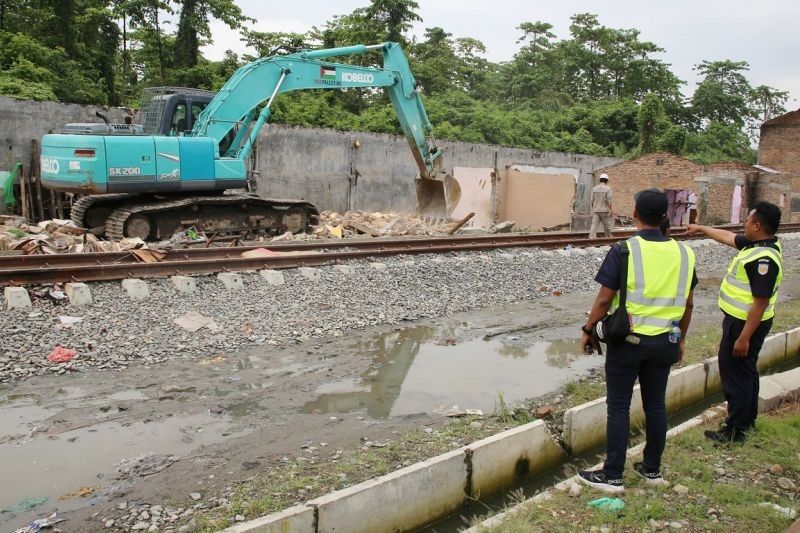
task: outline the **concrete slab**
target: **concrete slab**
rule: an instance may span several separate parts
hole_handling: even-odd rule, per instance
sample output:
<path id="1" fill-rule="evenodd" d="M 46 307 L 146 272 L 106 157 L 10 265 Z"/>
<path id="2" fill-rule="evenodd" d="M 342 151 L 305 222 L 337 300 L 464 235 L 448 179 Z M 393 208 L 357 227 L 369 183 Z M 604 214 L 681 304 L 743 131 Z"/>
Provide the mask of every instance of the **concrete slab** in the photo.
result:
<path id="1" fill-rule="evenodd" d="M 275 286 L 285 285 L 285 279 L 283 273 L 277 270 L 265 269 L 265 270 L 258 271 L 262 278 L 266 280 L 270 285 Z"/>
<path id="2" fill-rule="evenodd" d="M 384 271 L 388 268 L 386 263 L 378 262 L 370 262 L 369 264 L 370 268 L 372 268 L 378 271 Z"/>
<path id="3" fill-rule="evenodd" d="M 23 287 L 6 287 L 4 290 L 4 297 L 7 309 L 14 309 L 31 308 L 32 306 L 31 300 L 27 290 Z"/>
<path id="4" fill-rule="evenodd" d="M 708 397 L 715 394 L 721 390 L 721 381 L 719 369 L 718 357 L 707 358 L 703 363 L 705 366 L 706 375 L 705 386 L 705 396 Z"/>
<path id="5" fill-rule="evenodd" d="M 86 305 L 92 305 L 93 302 L 90 289 L 85 283 L 65 283 L 65 292 L 69 300 L 71 305 L 79 306 Z"/>
<path id="6" fill-rule="evenodd" d="M 769 376 L 776 384 L 780 386 L 788 393 L 792 394 L 800 392 L 800 367 L 788 371 Z"/>
<path id="7" fill-rule="evenodd" d="M 172 276 L 171 280 L 175 289 L 179 292 L 183 294 L 193 294 L 196 290 L 196 282 L 195 278 L 190 277 L 186 276 Z"/>
<path id="8" fill-rule="evenodd" d="M 336 271 L 342 274 L 349 275 L 353 273 L 353 267 L 348 265 L 334 265 L 333 268 Z"/>
<path id="9" fill-rule="evenodd" d="M 800 355 L 800 327 L 787 331 L 786 351 L 785 360 L 788 361 Z"/>
<path id="10" fill-rule="evenodd" d="M 466 499 L 467 471 L 466 454 L 462 448 L 397 471 L 321 497 L 306 503 L 318 510 L 317 532 L 322 533 L 365 533 L 377 531 L 406 531 L 413 530 L 458 510 Z"/>
<path id="11" fill-rule="evenodd" d="M 304 505 L 299 505 L 287 509 L 283 511 L 238 524 L 222 530 L 222 533 L 243 533 L 247 532 L 260 533 L 312 533 L 316 532 L 315 525 L 314 508 Z"/>
<path id="12" fill-rule="evenodd" d="M 472 496 L 478 498 L 493 494 L 509 487 L 528 476 L 541 473 L 562 463 L 567 457 L 565 451 L 552 439 L 542 419 L 495 435 L 473 443 L 466 447 L 472 451 Z"/>
<path id="13" fill-rule="evenodd" d="M 767 337 L 759 353 L 757 365 L 759 372 L 781 364 L 785 361 L 786 351 L 786 333 L 779 333 Z"/>
<path id="14" fill-rule="evenodd" d="M 705 396 L 706 371 L 704 363 L 698 363 L 671 371 L 667 385 L 666 396 L 666 400 L 667 412 L 671 414 L 679 410 L 702 400 Z"/>
<path id="15" fill-rule="evenodd" d="M 773 380 L 772 376 L 761 377 L 760 380 L 758 403 L 758 411 L 763 413 L 777 408 L 787 393 L 780 385 Z"/>
<path id="16" fill-rule="evenodd" d="M 605 442 L 607 408 L 605 398 L 603 397 L 567 410 L 564 415 L 564 428 L 562 436 L 565 446 L 571 455 L 579 455 L 597 448 Z"/>
<path id="17" fill-rule="evenodd" d="M 225 272 L 217 274 L 217 278 L 221 281 L 226 289 L 231 290 L 240 290 L 244 288 L 242 277 L 240 273 L 236 272 Z"/>
<path id="18" fill-rule="evenodd" d="M 141 301 L 149 299 L 150 295 L 147 284 L 142 279 L 124 279 L 122 282 L 122 286 L 127 292 L 130 298 L 136 301 Z"/>
<path id="19" fill-rule="evenodd" d="M 298 272 L 302 277 L 310 281 L 315 282 L 319 282 L 321 279 L 321 275 L 319 269 L 315 268 L 307 267 L 299 267 Z"/>

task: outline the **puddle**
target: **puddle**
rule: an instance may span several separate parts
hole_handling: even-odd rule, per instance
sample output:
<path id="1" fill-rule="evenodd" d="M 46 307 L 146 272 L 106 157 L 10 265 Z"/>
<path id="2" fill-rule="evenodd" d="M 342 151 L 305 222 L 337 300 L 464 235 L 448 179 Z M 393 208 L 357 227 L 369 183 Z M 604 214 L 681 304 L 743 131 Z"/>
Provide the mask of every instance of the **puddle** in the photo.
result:
<path id="1" fill-rule="evenodd" d="M 490 338 L 469 338 L 470 331 L 465 327 L 419 326 L 378 336 L 352 347 L 365 355 L 374 357 L 372 363 L 359 379 L 328 383 L 317 389 L 318 398 L 304 405 L 303 413 L 340 413 L 364 410 L 375 418 L 431 412 L 441 406 L 480 409 L 487 413 L 493 413 L 498 392 L 502 392 L 505 402 L 510 403 L 556 391 L 563 383 L 603 364 L 603 357 L 582 355 L 578 337 L 552 341 L 539 340 L 523 333 L 497 335 Z M 570 328 L 568 335 L 575 335 Z"/>
<path id="2" fill-rule="evenodd" d="M 0 509 L 12 506 L 27 498 L 50 498 L 39 510 L 47 510 L 56 506 L 60 511 L 89 504 L 89 498 L 58 500 L 58 497 L 72 492 L 83 486 L 94 487 L 115 480 L 116 465 L 133 457 L 155 454 L 185 456 L 200 446 L 213 444 L 225 440 L 223 435 L 228 429 L 228 419 L 204 413 L 185 416 L 174 416 L 148 423 L 134 422 L 128 425 L 118 422 L 106 422 L 62 433 L 53 438 L 40 434 L 19 443 L 0 444 L 0 469 L 4 480 L 13 482 L 0 483 Z M 16 425 L 17 408 L 2 417 Z M 0 523 L 11 518 L 8 514 L 1 514 Z"/>

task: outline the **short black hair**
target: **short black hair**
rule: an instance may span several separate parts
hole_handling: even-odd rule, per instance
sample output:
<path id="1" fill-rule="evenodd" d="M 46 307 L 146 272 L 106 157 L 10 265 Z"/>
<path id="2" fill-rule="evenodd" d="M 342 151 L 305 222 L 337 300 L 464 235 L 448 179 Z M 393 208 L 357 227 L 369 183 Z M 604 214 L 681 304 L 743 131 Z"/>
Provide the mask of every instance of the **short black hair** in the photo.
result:
<path id="1" fill-rule="evenodd" d="M 664 214 L 648 212 L 637 212 L 640 220 L 649 226 L 657 227 L 661 228 L 662 224 L 666 223 L 666 215 Z"/>
<path id="2" fill-rule="evenodd" d="M 752 210 L 752 214 L 770 235 L 776 234 L 779 228 L 781 220 L 781 209 L 774 204 L 762 201 L 757 203 Z"/>

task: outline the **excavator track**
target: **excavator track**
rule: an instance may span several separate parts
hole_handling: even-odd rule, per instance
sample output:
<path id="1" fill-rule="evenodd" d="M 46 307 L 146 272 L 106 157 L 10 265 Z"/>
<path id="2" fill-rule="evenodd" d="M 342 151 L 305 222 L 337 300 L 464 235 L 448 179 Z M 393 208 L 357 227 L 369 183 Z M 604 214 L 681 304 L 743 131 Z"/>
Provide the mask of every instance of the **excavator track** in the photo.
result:
<path id="1" fill-rule="evenodd" d="M 310 226 L 318 223 L 320 213 L 313 204 L 301 201 L 263 198 L 253 194 L 234 194 L 230 195 L 182 196 L 162 199 L 141 197 L 132 202 L 119 206 L 110 213 L 105 223 L 105 236 L 113 240 L 120 240 L 127 237 L 136 237 L 146 240 L 162 240 L 170 238 L 175 232 L 194 226 L 210 235 L 250 237 L 260 235 L 276 235 L 288 231 L 295 233 L 308 231 Z"/>
<path id="2" fill-rule="evenodd" d="M 104 227 L 107 216 L 122 203 L 127 200 L 140 196 L 141 195 L 126 193 L 120 193 L 118 194 L 110 194 L 83 196 L 73 203 L 70 213 L 70 217 L 73 222 L 80 227 L 91 229 L 97 227 Z"/>

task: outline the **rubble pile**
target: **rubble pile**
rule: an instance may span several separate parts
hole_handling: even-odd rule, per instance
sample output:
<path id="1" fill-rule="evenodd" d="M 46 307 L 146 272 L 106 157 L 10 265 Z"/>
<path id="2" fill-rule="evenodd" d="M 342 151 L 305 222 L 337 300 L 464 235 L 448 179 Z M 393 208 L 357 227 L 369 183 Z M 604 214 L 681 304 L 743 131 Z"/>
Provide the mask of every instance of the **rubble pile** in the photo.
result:
<path id="1" fill-rule="evenodd" d="M 313 231 L 313 235 L 319 238 L 378 237 L 391 237 L 415 235 L 426 236 L 446 235 L 456 221 L 448 218 L 420 216 L 409 214 L 404 214 L 373 212 L 363 212 L 357 211 L 341 213 L 333 211 L 323 211 L 320 215 L 320 222 Z"/>
<path id="2" fill-rule="evenodd" d="M 147 244 L 140 239 L 124 239 L 118 242 L 106 241 L 100 239 L 85 229 L 78 227 L 70 220 L 53 219 L 33 224 L 28 223 L 22 217 L 2 215 L 0 219 L 0 255 L 24 255 L 47 254 L 113 252 L 148 248 Z"/>

